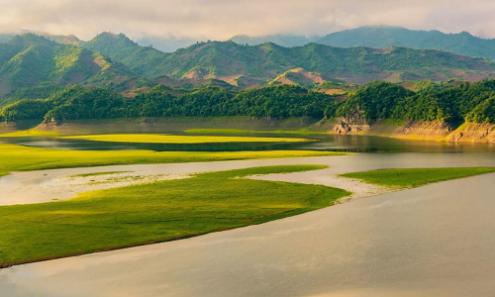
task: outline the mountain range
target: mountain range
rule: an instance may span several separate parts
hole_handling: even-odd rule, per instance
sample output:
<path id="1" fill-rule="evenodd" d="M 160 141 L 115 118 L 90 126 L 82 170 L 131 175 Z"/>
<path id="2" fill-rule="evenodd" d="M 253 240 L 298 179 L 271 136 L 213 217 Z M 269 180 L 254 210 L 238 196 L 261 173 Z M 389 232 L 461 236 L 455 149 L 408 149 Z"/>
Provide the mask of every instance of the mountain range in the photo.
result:
<path id="1" fill-rule="evenodd" d="M 381 26 L 366 26 L 332 33 L 322 36 L 315 36 L 311 37 L 294 35 L 273 35 L 254 37 L 244 35 L 234 36 L 231 40 L 240 44 L 257 45 L 268 42 L 273 42 L 280 45 L 288 47 L 301 46 L 311 43 L 315 43 L 338 47 L 365 47 L 380 48 L 403 47 L 418 49 L 435 49 L 473 57 L 482 57 L 490 59 L 495 59 L 495 39 L 488 39 L 477 37 L 467 32 L 453 33 L 444 33 L 437 30 L 413 30 L 401 27 Z"/>
<path id="2" fill-rule="evenodd" d="M 284 47 L 271 42 L 255 45 L 238 44 L 232 41 L 219 41 L 199 42 L 171 53 L 166 53 L 150 46 L 143 46 L 124 35 L 105 32 L 88 41 L 82 41 L 73 36 L 42 35 L 32 33 L 0 36 L 0 97 L 41 97 L 60 87 L 74 84 L 109 87 L 117 91 L 127 91 L 160 84 L 175 87 L 211 83 L 229 84 L 235 87 L 247 87 L 260 86 L 271 82 L 297 84 L 297 80 L 305 84 L 319 84 L 328 81 L 362 84 L 374 80 L 384 80 L 393 82 L 427 80 L 439 81 L 454 80 L 480 80 L 495 75 L 495 63 L 487 59 L 456 54 L 436 49 L 420 49 L 421 46 L 435 48 L 427 43 L 428 38 L 407 38 L 409 33 L 418 35 L 439 34 L 452 38 L 462 36 L 409 30 L 389 27 L 377 28 L 367 27 L 328 35 L 320 39 L 322 43 L 335 43 L 340 46 L 351 46 L 346 48 L 313 43 L 292 47 Z M 473 48 L 474 41 L 482 42 L 474 37 L 463 43 L 459 41 L 454 48 Z M 406 47 L 388 47 L 401 37 Z M 368 46 L 355 46 L 356 39 Z M 382 48 L 377 48 L 387 40 L 391 42 Z M 414 44 L 409 44 L 413 39 L 417 41 L 414 49 Z M 380 34 L 382 38 L 372 38 Z"/>

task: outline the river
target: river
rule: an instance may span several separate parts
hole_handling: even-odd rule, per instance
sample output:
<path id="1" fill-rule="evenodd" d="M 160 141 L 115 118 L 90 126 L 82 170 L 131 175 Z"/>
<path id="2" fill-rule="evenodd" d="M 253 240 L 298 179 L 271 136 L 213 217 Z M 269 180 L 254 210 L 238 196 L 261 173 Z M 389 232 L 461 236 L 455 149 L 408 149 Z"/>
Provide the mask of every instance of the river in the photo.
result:
<path id="1" fill-rule="evenodd" d="M 495 296 L 495 214 L 495 173 L 439 183 L 405 191 L 385 193 L 366 198 L 357 199 L 321 210 L 260 225 L 159 244 L 16 266 L 0 271 L 0 297 L 97 297 L 132 296 L 147 297 L 170 296 L 330 296 L 340 297 L 369 296 L 373 297 L 402 296 L 440 297 Z M 385 154 L 353 154 L 346 156 L 268 160 L 230 161 L 203 163 L 203 167 L 213 170 L 282 164 L 325 164 L 332 166 L 325 171 L 305 172 L 271 176 L 270 179 L 319 183 L 324 183 L 325 177 L 341 172 L 394 167 L 495 166 L 495 156 L 491 153 L 389 153 Z M 187 168 L 201 171 L 200 163 L 158 165 L 179 174 L 188 173 Z"/>

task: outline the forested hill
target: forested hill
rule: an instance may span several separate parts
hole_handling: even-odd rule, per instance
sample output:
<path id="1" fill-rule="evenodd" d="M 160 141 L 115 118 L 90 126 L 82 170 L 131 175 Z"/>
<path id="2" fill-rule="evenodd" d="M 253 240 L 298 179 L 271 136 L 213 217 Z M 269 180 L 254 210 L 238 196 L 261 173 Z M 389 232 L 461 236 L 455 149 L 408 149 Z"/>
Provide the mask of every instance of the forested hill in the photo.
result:
<path id="1" fill-rule="evenodd" d="M 331 33 L 324 36 L 314 36 L 310 37 L 295 35 L 285 35 L 253 36 L 240 35 L 234 36 L 231 40 L 240 44 L 258 45 L 269 42 L 288 47 L 301 46 L 311 43 L 316 43 L 338 47 L 365 47 L 380 48 L 403 47 L 418 49 L 435 49 L 473 57 L 482 57 L 495 60 L 495 39 L 487 39 L 475 36 L 467 32 L 453 33 L 446 33 L 436 30 L 414 30 L 401 27 L 383 26 L 365 26 Z"/>
<path id="2" fill-rule="evenodd" d="M 314 73 L 324 80 L 364 83 L 374 80 L 398 81 L 419 80 L 445 81 L 453 79 L 464 80 L 478 80 L 491 77 L 495 74 L 495 64 L 480 58 L 474 58 L 433 50 L 418 50 L 405 48 L 375 49 L 360 47 L 345 49 L 316 44 L 310 44 L 300 47 L 288 48 L 269 43 L 256 46 L 239 45 L 233 42 L 204 42 L 167 54 L 150 47 L 142 47 L 122 34 L 102 33 L 89 42 L 82 42 L 69 37 L 57 36 L 45 37 L 29 34 L 14 36 L 0 40 L 0 102 L 7 98 L 39 97 L 49 95 L 54 91 L 72 84 L 97 87 L 105 87 L 117 91 L 123 91 L 160 84 L 171 86 L 196 85 L 203 84 L 212 79 L 222 80 L 232 85 L 242 87 L 263 86 L 278 76 L 292 69 L 303 69 L 308 73 Z"/>
<path id="3" fill-rule="evenodd" d="M 412 30 L 400 27 L 378 26 L 370 26 L 336 32 L 325 36 L 315 41 L 322 44 L 340 47 L 359 47 L 363 46 L 377 48 L 404 47 L 418 49 L 434 49 L 475 57 L 484 57 L 490 59 L 495 60 L 495 39 L 485 39 L 478 37 L 466 32 L 447 34 L 436 30 L 427 31 L 421 30 Z"/>
<path id="4" fill-rule="evenodd" d="M 75 45 L 61 44 L 33 34 L 25 34 L 23 35 L 15 36 L 0 44 L 0 97 L 13 92 L 21 92 L 26 89 L 37 95 L 43 95 L 58 87 L 77 83 L 98 86 L 106 86 L 120 84 L 134 75 L 124 66 L 118 63 L 111 61 L 100 53 L 90 51 Z"/>
<path id="5" fill-rule="evenodd" d="M 101 53 L 149 78 L 164 75 L 170 76 L 176 79 L 188 79 L 199 80 L 215 78 L 230 81 L 243 77 L 259 81 L 267 81 L 292 68 L 303 68 L 308 71 L 318 72 L 327 79 L 361 83 L 379 79 L 396 81 L 403 80 L 421 80 L 425 79 L 439 81 L 453 79 L 474 80 L 491 76 L 495 71 L 495 65 L 483 59 L 472 58 L 434 50 L 418 50 L 403 48 L 383 49 L 374 49 L 361 47 L 345 49 L 316 44 L 310 44 L 300 47 L 287 48 L 270 43 L 254 46 L 240 45 L 231 41 L 223 42 L 216 41 L 199 43 L 169 54 L 162 53 L 150 48 L 144 48 L 132 42 L 123 35 L 102 34 L 88 43 L 86 47 Z M 111 44 L 119 46 L 109 46 Z"/>
<path id="6" fill-rule="evenodd" d="M 201 117 L 218 116 L 246 116 L 277 119 L 293 117 L 309 117 L 317 120 L 339 118 L 344 118 L 351 122 L 367 123 L 371 124 L 383 120 L 391 120 L 399 122 L 410 121 L 429 121 L 442 122 L 454 128 L 467 121 L 479 123 L 495 123 L 495 81 L 484 81 L 477 83 L 429 84 L 415 93 L 397 84 L 382 82 L 374 82 L 361 87 L 346 97 L 341 96 L 337 97 L 316 92 L 297 86 L 273 86 L 252 90 L 239 90 L 214 86 L 202 87 L 190 90 L 174 89 L 158 86 L 129 99 L 108 89 L 74 86 L 61 91 L 46 99 L 20 100 L 0 108 L 0 117 L 3 121 L 38 120 L 62 122 L 67 120 L 144 117 L 166 117 L 189 116 Z"/>

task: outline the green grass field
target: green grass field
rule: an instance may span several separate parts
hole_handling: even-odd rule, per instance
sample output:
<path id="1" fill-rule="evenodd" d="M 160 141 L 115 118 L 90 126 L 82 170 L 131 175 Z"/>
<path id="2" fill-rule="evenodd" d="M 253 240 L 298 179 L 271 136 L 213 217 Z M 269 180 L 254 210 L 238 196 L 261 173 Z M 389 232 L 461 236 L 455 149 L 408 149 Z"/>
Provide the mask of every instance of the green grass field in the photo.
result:
<path id="1" fill-rule="evenodd" d="M 322 186 L 253 180 L 241 178 L 248 175 L 302 171 L 320 169 L 325 166 L 309 165 L 252 168 L 239 170 L 200 174 L 188 179 L 156 182 L 152 184 L 127 187 L 87 193 L 73 200 L 49 203 L 0 207 L 0 268 L 16 264 L 151 243 L 189 237 L 201 234 L 261 223 L 310 211 L 332 205 L 337 199 L 351 194 L 343 190 Z"/>
<path id="2" fill-rule="evenodd" d="M 167 163 L 205 161 L 231 160 L 265 158 L 298 157 L 316 156 L 337 155 L 342 155 L 342 153 L 338 153 L 319 151 L 297 150 L 250 151 L 220 152 L 195 152 L 187 151 L 159 152 L 144 150 L 93 151 L 81 150 L 66 150 L 28 147 L 17 145 L 0 143 L 0 176 L 5 175 L 12 171 L 22 171 L 44 169 L 97 166 L 102 165 L 132 164 L 145 163 Z"/>
<path id="3" fill-rule="evenodd" d="M 328 132 L 324 131 L 317 131 L 305 129 L 293 130 L 258 130 L 236 129 L 188 129 L 183 132 L 188 134 L 197 135 L 239 135 L 243 136 L 250 135 L 288 135 L 301 136 L 324 135 L 328 135 Z"/>
<path id="4" fill-rule="evenodd" d="M 431 183 L 453 179 L 471 176 L 488 173 L 495 172 L 495 168 L 491 167 L 455 167 L 451 168 L 405 168 L 383 169 L 374 170 L 362 172 L 358 172 L 343 174 L 342 176 L 361 180 L 370 183 L 390 187 L 403 188 L 416 187 Z"/>
<path id="5" fill-rule="evenodd" d="M 218 143 L 288 143 L 309 142 L 314 140 L 306 138 L 282 137 L 258 137 L 224 136 L 199 135 L 195 136 L 191 135 L 154 134 L 96 134 L 94 135 L 88 135 L 66 136 L 61 138 L 68 139 L 73 139 L 106 142 L 135 143 L 149 143 L 172 144 L 195 144 Z"/>

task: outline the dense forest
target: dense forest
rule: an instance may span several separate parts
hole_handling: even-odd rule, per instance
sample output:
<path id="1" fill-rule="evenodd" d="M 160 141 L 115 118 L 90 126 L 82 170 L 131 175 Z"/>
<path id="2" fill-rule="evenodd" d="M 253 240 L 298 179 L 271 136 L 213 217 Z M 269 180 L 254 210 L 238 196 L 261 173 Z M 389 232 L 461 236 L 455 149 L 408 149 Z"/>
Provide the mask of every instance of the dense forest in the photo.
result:
<path id="1" fill-rule="evenodd" d="M 316 120 L 340 117 L 349 121 L 372 123 L 382 120 L 407 121 L 442 121 L 454 127 L 466 121 L 481 123 L 495 123 L 495 81 L 488 80 L 475 83 L 459 82 L 425 84 L 420 90 L 412 91 L 400 85 L 386 82 L 373 82 L 360 87 L 344 96 L 332 96 L 298 86 L 282 85 L 268 86 L 263 88 L 244 90 L 213 85 L 189 89 L 174 89 L 163 86 L 158 86 L 146 90 L 131 97 L 125 96 L 110 89 L 72 86 L 59 91 L 47 98 L 18 100 L 0 108 L 0 119 L 4 121 L 36 120 L 61 122 L 70 120 L 145 117 L 166 117 L 193 116 L 198 117 L 221 116 L 246 116 L 277 119 L 293 117 L 309 117 Z"/>

